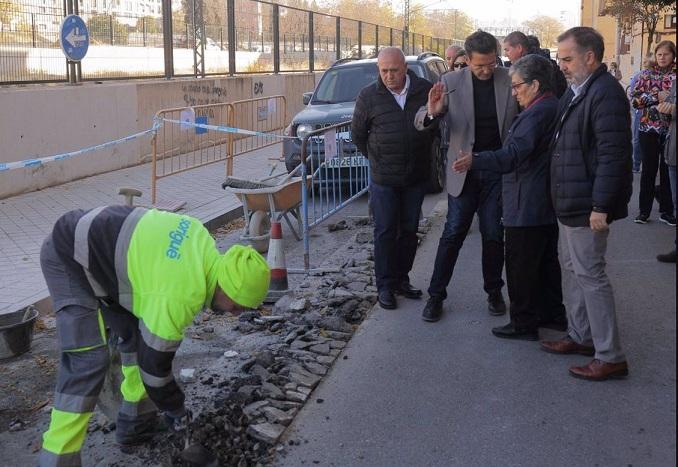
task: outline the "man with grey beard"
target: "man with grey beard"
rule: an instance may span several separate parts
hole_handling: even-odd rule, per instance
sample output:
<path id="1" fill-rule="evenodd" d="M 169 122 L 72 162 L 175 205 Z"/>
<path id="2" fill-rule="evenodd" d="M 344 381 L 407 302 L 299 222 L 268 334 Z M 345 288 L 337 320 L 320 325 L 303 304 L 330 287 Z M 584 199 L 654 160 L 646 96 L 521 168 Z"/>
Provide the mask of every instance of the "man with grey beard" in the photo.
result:
<path id="1" fill-rule="evenodd" d="M 628 366 L 619 341 L 613 291 L 605 269 L 605 254 L 612 221 L 627 217 L 632 181 L 630 108 L 623 89 L 603 64 L 604 44 L 602 36 L 592 28 L 575 26 L 558 37 L 558 53 L 561 69 L 571 86 L 560 100 L 557 123 L 551 147 L 551 196 L 559 225 L 561 262 L 563 269 L 563 294 L 568 316 L 568 333 L 563 340 L 541 342 L 542 349 L 550 353 L 591 355 L 595 358 L 586 365 L 570 367 L 570 374 L 575 377 L 595 381 L 624 377 L 628 374 Z"/>

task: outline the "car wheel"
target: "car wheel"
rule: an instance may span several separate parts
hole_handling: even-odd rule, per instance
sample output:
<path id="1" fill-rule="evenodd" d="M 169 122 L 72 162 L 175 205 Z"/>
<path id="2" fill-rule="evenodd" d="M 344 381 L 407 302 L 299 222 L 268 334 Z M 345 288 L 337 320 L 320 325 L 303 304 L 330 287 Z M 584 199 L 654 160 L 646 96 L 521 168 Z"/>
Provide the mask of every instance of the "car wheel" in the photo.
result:
<path id="1" fill-rule="evenodd" d="M 432 143 L 428 189 L 429 193 L 439 193 L 446 187 L 446 156 L 445 152 L 440 145 L 440 137 L 435 137 Z"/>

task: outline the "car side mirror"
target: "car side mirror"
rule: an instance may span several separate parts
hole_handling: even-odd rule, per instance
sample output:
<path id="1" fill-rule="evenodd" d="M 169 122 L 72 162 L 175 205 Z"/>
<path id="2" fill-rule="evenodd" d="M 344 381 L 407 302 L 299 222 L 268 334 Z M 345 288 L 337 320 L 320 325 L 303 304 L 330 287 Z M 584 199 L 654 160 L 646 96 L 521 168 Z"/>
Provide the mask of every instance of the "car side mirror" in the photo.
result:
<path id="1" fill-rule="evenodd" d="M 308 105 L 312 97 L 313 93 L 314 92 L 305 92 L 307 93 L 303 93 L 303 105 Z"/>

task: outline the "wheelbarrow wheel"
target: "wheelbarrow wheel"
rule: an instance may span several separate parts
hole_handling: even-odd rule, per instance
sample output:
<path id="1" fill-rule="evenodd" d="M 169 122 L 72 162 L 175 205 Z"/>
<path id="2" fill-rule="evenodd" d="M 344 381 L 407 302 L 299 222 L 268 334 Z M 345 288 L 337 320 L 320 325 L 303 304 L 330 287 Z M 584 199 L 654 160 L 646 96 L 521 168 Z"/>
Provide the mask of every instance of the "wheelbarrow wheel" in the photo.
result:
<path id="1" fill-rule="evenodd" d="M 267 212 L 259 210 L 254 212 L 251 217 L 249 223 L 249 235 L 252 237 L 257 237 L 269 234 L 271 226 L 270 218 Z M 269 239 L 258 239 L 256 240 L 250 240 L 252 247 L 257 251 L 261 253 L 267 252 L 269 244 Z"/>

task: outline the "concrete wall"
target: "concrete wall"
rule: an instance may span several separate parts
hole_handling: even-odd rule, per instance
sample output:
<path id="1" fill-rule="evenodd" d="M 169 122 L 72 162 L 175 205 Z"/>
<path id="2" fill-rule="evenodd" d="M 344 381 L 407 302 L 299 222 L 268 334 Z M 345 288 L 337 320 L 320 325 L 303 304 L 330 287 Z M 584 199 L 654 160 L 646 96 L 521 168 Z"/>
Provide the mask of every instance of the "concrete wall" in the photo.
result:
<path id="1" fill-rule="evenodd" d="M 220 78 L 157 80 L 125 82 L 86 83 L 74 86 L 67 85 L 14 87 L 0 89 L 0 162 L 10 162 L 42 157 L 68 152 L 124 137 L 151 127 L 154 114 L 160 109 L 231 101 L 282 94 L 287 97 L 287 122 L 302 108 L 302 93 L 312 90 L 321 73 L 296 73 L 275 75 L 252 75 Z M 16 194 L 59 184 L 87 176 L 127 167 L 148 161 L 151 153 L 150 136 L 114 147 L 35 167 L 0 172 L 0 199 Z"/>

